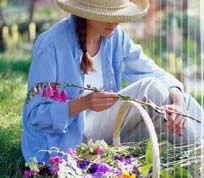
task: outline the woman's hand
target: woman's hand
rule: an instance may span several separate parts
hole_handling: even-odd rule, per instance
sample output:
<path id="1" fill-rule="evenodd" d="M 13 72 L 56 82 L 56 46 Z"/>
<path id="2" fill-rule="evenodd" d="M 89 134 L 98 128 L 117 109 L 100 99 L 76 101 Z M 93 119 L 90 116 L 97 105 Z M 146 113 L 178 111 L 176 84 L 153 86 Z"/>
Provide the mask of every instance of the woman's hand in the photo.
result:
<path id="1" fill-rule="evenodd" d="M 72 116 L 77 114 L 85 110 L 90 110 L 97 111 L 97 112 L 105 110 L 111 107 L 112 106 L 118 101 L 119 97 L 117 93 L 111 92 L 93 92 L 85 96 L 82 96 L 73 100 L 72 99 L 69 103 L 69 115 Z"/>
<path id="2" fill-rule="evenodd" d="M 186 117 L 180 115 L 172 112 L 170 111 L 174 111 L 180 113 L 185 113 L 186 109 L 183 106 L 179 105 L 174 104 L 170 105 L 167 105 L 163 106 L 166 111 L 167 109 L 167 117 L 168 119 L 167 124 L 167 128 L 171 131 L 169 132 L 175 133 L 180 136 L 184 136 L 184 131 L 186 123 Z"/>
<path id="3" fill-rule="evenodd" d="M 168 117 L 167 125 L 168 129 L 172 132 L 175 133 L 180 136 L 184 136 L 184 131 L 186 124 L 186 117 L 183 116 L 175 113 L 170 112 L 173 111 L 175 111 L 179 113 L 185 114 L 186 112 L 186 108 L 185 104 L 181 90 L 175 87 L 169 89 L 170 98 L 171 98 L 173 104 L 167 105 L 164 106 L 165 109 L 169 110 L 169 113 L 167 110 L 167 119 Z"/>
<path id="4" fill-rule="evenodd" d="M 114 105 L 118 100 L 119 98 L 117 94 L 112 92 L 93 92 L 91 93 L 86 96 L 84 96 L 83 101 L 84 105 L 85 104 L 87 108 L 88 109 L 99 112 L 100 111 L 106 110 L 107 109 Z"/>

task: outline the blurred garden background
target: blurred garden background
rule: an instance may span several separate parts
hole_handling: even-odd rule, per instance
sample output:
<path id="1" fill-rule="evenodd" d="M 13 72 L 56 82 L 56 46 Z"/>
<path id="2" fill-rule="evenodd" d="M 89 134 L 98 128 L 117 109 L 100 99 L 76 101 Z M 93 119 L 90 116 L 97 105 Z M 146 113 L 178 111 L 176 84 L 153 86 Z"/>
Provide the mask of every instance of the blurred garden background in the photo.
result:
<path id="1" fill-rule="evenodd" d="M 22 177 L 23 159 L 21 155 L 20 142 L 22 130 L 21 123 L 21 113 L 24 100 L 26 96 L 26 85 L 28 72 L 31 61 L 33 43 L 38 35 L 62 18 L 69 16 L 65 12 L 58 8 L 55 0 L 0 0 L 0 178 L 18 178 Z M 202 1 L 189 0 L 150 0 L 150 8 L 148 13 L 145 17 L 138 21 L 133 23 L 122 24 L 136 43 L 141 44 L 146 54 L 154 60 L 159 65 L 170 72 L 183 82 L 186 91 L 190 93 L 203 105 L 204 81 L 203 83 L 204 37 L 204 16 L 203 12 L 204 6 Z"/>

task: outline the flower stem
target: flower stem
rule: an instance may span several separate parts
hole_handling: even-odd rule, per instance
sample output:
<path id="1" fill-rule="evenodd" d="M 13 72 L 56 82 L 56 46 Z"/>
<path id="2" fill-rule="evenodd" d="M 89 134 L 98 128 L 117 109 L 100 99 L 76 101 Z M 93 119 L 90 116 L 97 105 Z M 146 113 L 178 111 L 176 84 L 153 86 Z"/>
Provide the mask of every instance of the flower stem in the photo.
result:
<path id="1" fill-rule="evenodd" d="M 120 99 L 128 101 L 133 101 L 138 103 L 142 105 L 143 106 L 145 106 L 152 109 L 161 114 L 168 113 L 174 113 L 182 116 L 185 117 L 189 118 L 199 123 L 201 123 L 201 121 L 190 116 L 173 110 L 169 110 L 169 109 L 158 106 L 152 102 L 150 103 L 135 99 L 130 97 L 131 96 L 126 96 L 119 94 L 117 95 L 121 98 Z"/>
<path id="2" fill-rule="evenodd" d="M 175 111 L 171 110 L 158 106 L 152 102 L 146 102 L 130 97 L 130 96 L 118 94 L 119 99 L 127 101 L 131 101 L 139 103 L 139 104 L 148 108 L 150 108 L 161 114 L 172 113 L 174 113 L 191 119 L 199 123 L 201 123 L 201 121 L 194 118 L 183 113 L 182 113 Z M 100 90 L 95 87 L 91 87 L 90 85 L 86 85 L 88 86 L 86 87 L 71 83 L 66 83 L 54 82 L 56 83 L 48 82 L 42 82 L 37 84 L 28 92 L 27 97 L 28 102 L 31 98 L 32 94 L 34 90 L 38 86 L 49 85 L 54 84 L 64 88 L 70 87 L 74 87 L 82 89 L 82 91 L 85 90 L 87 90 L 95 92 L 99 92 Z"/>

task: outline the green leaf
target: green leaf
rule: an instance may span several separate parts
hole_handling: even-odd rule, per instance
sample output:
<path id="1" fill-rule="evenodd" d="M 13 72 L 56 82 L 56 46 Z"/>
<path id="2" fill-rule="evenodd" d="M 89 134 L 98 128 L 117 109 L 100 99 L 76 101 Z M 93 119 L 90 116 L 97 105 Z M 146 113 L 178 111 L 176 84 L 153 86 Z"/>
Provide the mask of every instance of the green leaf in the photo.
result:
<path id="1" fill-rule="evenodd" d="M 122 95 L 118 94 L 118 95 L 120 98 L 120 99 L 124 100 L 128 100 L 132 98 L 129 96 Z"/>
<path id="2" fill-rule="evenodd" d="M 152 144 L 149 140 L 147 143 L 146 154 L 145 159 L 145 163 L 147 164 L 152 164 Z"/>
<path id="3" fill-rule="evenodd" d="M 152 167 L 152 144 L 149 140 L 147 143 L 147 145 L 145 157 L 145 164 L 143 166 L 139 167 L 139 171 L 145 176 L 147 176 L 151 167 Z"/>
<path id="4" fill-rule="evenodd" d="M 160 178 L 175 178 L 172 176 L 166 171 L 162 169 L 160 171 Z"/>
<path id="5" fill-rule="evenodd" d="M 92 85 L 87 85 L 87 89 L 88 87 L 90 90 L 91 86 Z"/>
<path id="6" fill-rule="evenodd" d="M 175 170 L 175 174 L 174 177 L 177 178 L 193 178 L 190 172 L 189 171 L 189 170 L 179 166 L 180 165 L 176 165 L 174 166 Z"/>
<path id="7" fill-rule="evenodd" d="M 99 91 L 99 89 L 95 87 L 90 88 L 94 91 Z"/>
<path id="8" fill-rule="evenodd" d="M 146 177 L 147 176 L 149 172 L 152 167 L 152 164 L 146 164 L 138 168 L 139 172 L 144 176 Z"/>
<path id="9" fill-rule="evenodd" d="M 25 163 L 25 167 L 29 168 L 37 172 L 39 171 L 38 164 L 38 162 L 36 158 L 34 157 L 32 157 L 29 162 L 27 162 Z"/>

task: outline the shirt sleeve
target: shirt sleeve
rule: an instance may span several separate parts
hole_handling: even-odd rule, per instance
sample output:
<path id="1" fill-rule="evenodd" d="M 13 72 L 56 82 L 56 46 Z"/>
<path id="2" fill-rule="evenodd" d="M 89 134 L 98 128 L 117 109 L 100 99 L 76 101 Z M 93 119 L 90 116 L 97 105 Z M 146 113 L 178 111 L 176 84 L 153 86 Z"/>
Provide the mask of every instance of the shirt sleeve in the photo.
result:
<path id="1" fill-rule="evenodd" d="M 68 127 L 74 119 L 74 117 L 69 117 L 69 109 L 68 100 L 65 102 L 59 102 L 55 100 L 48 98 L 44 97 L 38 94 L 33 96 L 32 96 L 30 100 L 25 105 L 26 109 L 25 110 L 26 121 L 29 126 L 41 131 L 48 132 L 66 132 Z M 57 64 L 56 60 L 55 47 L 53 43 L 48 40 L 39 38 L 36 42 L 33 50 L 33 54 L 32 61 L 29 73 L 28 82 L 28 92 L 37 84 L 43 82 L 56 82 L 57 78 Z"/>
<path id="2" fill-rule="evenodd" d="M 136 44 L 129 38 L 127 34 L 123 33 L 123 45 L 124 43 L 123 50 L 125 66 L 125 69 L 123 74 L 123 78 L 128 81 L 132 82 L 136 81 L 145 77 L 154 77 L 160 80 L 167 88 L 176 87 L 180 89 L 181 90 L 183 90 L 183 84 L 178 80 L 171 74 L 167 72 L 157 65 L 156 65 L 154 61 L 146 56 L 143 52 L 141 46 Z"/>

